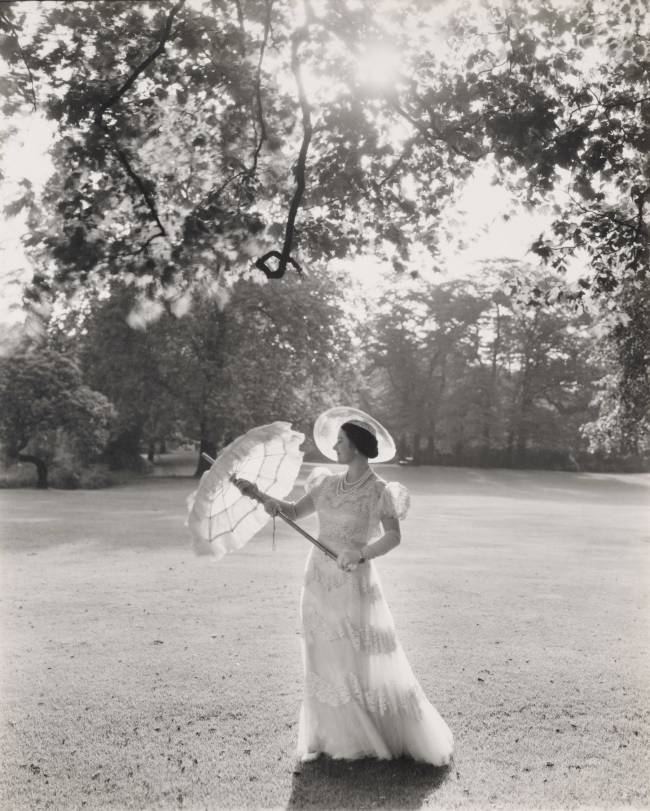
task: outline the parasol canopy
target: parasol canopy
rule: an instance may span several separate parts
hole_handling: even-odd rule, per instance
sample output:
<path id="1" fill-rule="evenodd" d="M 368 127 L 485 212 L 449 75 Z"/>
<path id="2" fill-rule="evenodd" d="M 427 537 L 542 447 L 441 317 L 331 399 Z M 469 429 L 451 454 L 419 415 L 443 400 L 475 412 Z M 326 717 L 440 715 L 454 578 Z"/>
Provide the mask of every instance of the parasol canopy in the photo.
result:
<path id="1" fill-rule="evenodd" d="M 293 487 L 304 457 L 299 447 L 304 440 L 304 435 L 293 430 L 290 423 L 278 421 L 254 428 L 225 447 L 210 469 L 204 473 L 197 489 L 188 499 L 189 514 L 187 521 L 195 552 L 214 556 L 218 559 L 228 552 L 241 548 L 265 525 L 269 518 L 261 503 L 241 493 L 234 479 L 242 479 L 254 484 L 264 493 L 277 499 L 286 497 Z"/>

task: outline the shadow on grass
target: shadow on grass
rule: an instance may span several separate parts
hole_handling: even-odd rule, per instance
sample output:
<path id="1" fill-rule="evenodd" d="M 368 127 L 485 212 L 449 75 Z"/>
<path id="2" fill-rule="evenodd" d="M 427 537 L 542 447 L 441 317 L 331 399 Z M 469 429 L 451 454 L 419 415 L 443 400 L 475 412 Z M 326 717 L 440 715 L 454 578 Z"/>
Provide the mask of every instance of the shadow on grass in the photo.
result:
<path id="1" fill-rule="evenodd" d="M 419 763 L 405 757 L 388 761 L 370 758 L 357 761 L 335 760 L 322 756 L 318 760 L 302 764 L 300 773 L 293 776 L 292 791 L 286 807 L 290 809 L 309 808 L 338 809 L 389 808 L 409 809 L 420 808 L 425 800 L 447 777 L 450 771 L 448 767 L 437 768 L 428 764 Z"/>

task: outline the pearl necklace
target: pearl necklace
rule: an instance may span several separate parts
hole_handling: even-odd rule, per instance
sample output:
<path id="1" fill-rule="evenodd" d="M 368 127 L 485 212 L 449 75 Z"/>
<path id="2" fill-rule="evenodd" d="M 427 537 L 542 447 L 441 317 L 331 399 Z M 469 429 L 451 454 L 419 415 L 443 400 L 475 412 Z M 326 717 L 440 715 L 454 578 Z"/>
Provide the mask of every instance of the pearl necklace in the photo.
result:
<path id="1" fill-rule="evenodd" d="M 354 482 L 350 483 L 346 482 L 347 473 L 340 477 L 337 482 L 337 494 L 340 495 L 354 491 L 358 489 L 369 479 L 373 472 L 371 468 L 367 468 L 369 469 L 358 479 Z"/>

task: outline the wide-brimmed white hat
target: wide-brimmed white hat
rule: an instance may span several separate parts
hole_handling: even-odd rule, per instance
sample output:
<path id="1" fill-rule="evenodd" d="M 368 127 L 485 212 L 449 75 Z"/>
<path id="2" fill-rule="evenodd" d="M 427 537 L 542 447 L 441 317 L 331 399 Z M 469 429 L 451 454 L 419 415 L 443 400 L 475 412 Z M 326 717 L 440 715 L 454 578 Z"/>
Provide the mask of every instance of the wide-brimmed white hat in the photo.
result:
<path id="1" fill-rule="evenodd" d="M 353 422 L 365 428 L 375 435 L 378 445 L 378 457 L 368 459 L 369 463 L 377 463 L 390 461 L 396 454 L 396 446 L 389 432 L 376 420 L 361 410 L 345 406 L 338 406 L 329 409 L 322 413 L 317 419 L 314 426 L 314 441 L 320 452 L 327 458 L 333 461 L 337 461 L 337 457 L 334 447 L 338 437 L 338 433 L 342 425 L 347 422 Z"/>

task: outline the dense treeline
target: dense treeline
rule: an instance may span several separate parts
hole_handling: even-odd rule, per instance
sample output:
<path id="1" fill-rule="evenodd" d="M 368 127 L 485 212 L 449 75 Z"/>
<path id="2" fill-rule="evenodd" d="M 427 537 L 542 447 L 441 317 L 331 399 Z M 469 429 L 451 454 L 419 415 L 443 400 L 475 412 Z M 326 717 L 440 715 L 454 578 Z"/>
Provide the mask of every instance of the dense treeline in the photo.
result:
<path id="1" fill-rule="evenodd" d="M 545 307 L 533 306 L 518 295 L 512 268 L 480 277 L 435 283 L 412 280 L 397 292 L 389 288 L 372 307 L 359 308 L 360 293 L 340 278 L 293 279 L 280 297 L 273 286 L 242 279 L 233 285 L 224 301 L 206 290 L 187 302 L 185 312 L 142 313 L 132 289 L 116 284 L 110 294 L 53 317 L 36 343 L 15 352 L 0 363 L 0 393 L 5 451 L 12 458 L 38 462 L 41 484 L 45 465 L 65 467 L 64 484 L 84 482 L 76 472 L 93 458 L 114 469 L 143 469 L 145 457 L 187 443 L 214 456 L 230 440 L 253 426 L 279 419 L 288 420 L 309 435 L 314 418 L 324 407 L 343 402 L 359 404 L 379 417 L 398 438 L 398 458 L 408 463 L 570 469 L 645 469 L 648 448 L 645 436 L 617 436 L 607 429 L 610 404 L 605 392 L 616 370 L 598 316 L 560 302 Z M 21 412 L 21 403 L 33 400 L 37 390 L 42 415 L 19 432 L 8 416 Z M 16 370 L 22 366 L 40 377 L 30 391 L 16 386 Z M 70 402 L 82 392 L 86 411 L 71 420 Z M 537 284 L 548 289 L 558 281 L 554 275 L 537 271 Z M 60 390 L 66 374 L 75 376 L 70 395 Z M 317 459 L 309 440 L 305 450 Z M 204 468 L 197 452 L 197 474 Z"/>
<path id="2" fill-rule="evenodd" d="M 374 411 L 382 414 L 401 438 L 401 453 L 419 463 L 576 468 L 578 464 L 589 464 L 589 443 L 582 429 L 598 415 L 592 404 L 597 382 L 603 371 L 593 357 L 592 319 L 561 302 L 544 308 L 532 307 L 506 292 L 514 281 L 506 272 L 489 280 L 417 285 L 408 296 L 391 294 L 381 302 L 381 308 L 371 327 L 373 333 L 368 361 L 374 380 L 367 397 Z M 539 285 L 551 285 L 553 277 L 539 277 Z"/>

